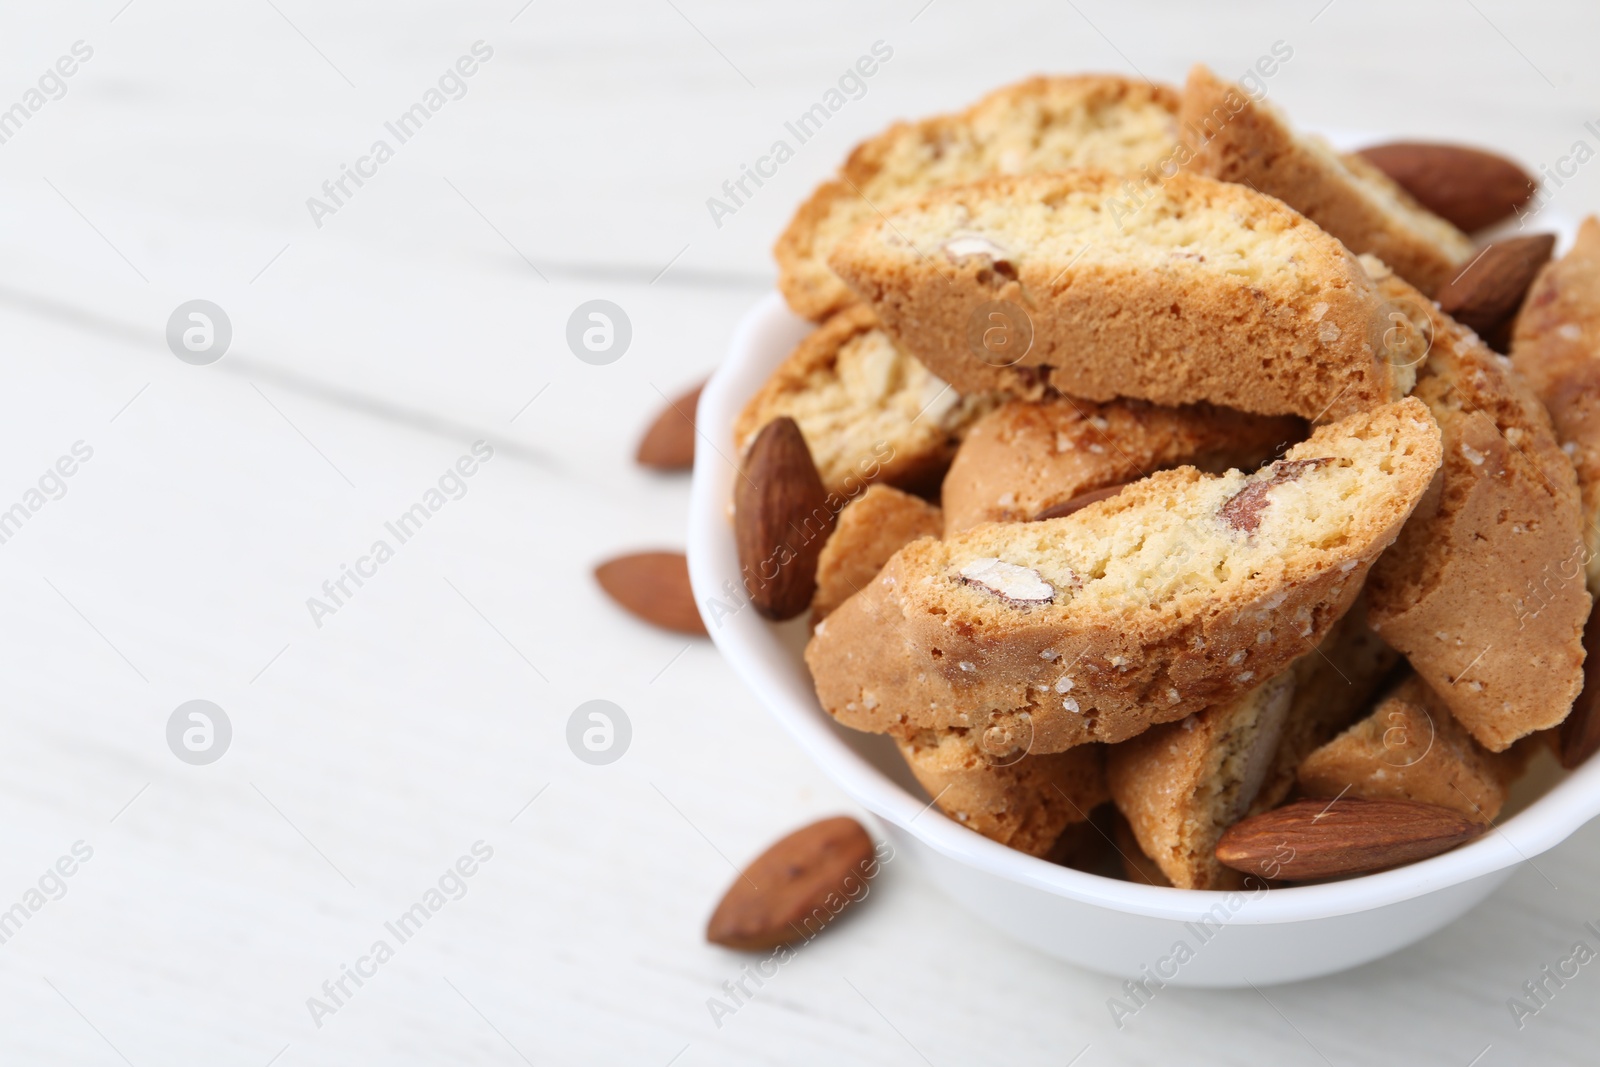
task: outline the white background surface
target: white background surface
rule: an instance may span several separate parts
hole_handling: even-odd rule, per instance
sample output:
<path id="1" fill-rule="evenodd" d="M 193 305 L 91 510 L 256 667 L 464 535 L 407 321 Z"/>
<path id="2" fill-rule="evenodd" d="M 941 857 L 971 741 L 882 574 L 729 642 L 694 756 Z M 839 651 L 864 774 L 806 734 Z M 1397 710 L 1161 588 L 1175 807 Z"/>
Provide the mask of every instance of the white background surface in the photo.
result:
<path id="1" fill-rule="evenodd" d="M 1105 1007 L 1119 985 L 1001 940 L 892 863 L 861 912 L 815 943 L 719 1029 L 705 1004 L 746 960 L 702 943 L 703 920 L 740 863 L 789 828 L 843 803 L 701 642 L 650 631 L 606 603 L 588 576 L 594 562 L 632 548 L 681 546 L 687 483 L 633 467 L 635 438 L 662 401 L 713 367 L 737 317 L 772 281 L 768 247 L 795 204 L 853 143 L 895 118 L 948 109 L 1027 73 L 1119 68 L 1175 81 L 1195 59 L 1235 74 L 1281 39 L 1295 50 L 1269 89 L 1302 123 L 1481 141 L 1535 165 L 1556 163 L 1600 116 L 1600 10 L 1585 4 L 1311 2 L 1233 5 L 1222 15 L 1183 4 L 742 4 L 695 1 L 310 4 L 304 0 L 6 5 L 0 24 L 0 109 L 81 39 L 95 55 L 0 151 L 0 510 L 81 439 L 94 456 L 0 551 L 0 665 L 6 685 L 0 767 L 0 910 L 81 839 L 94 855 L 0 951 L 0 1062 L 67 1064 L 639 1063 L 1544 1063 L 1589 1061 L 1599 1033 L 1600 967 L 1587 967 L 1519 1032 L 1505 1003 L 1600 919 L 1600 826 L 1583 831 L 1470 916 L 1407 952 L 1343 976 L 1259 992 L 1164 992 L 1119 1032 Z M 868 87 L 720 229 L 704 203 L 880 39 L 895 50 Z M 320 630 L 305 604 L 481 437 L 496 457 Z M 480 39 L 494 57 L 356 196 L 317 229 L 304 203 Z M 479 839 L 495 854 L 443 910 L 319 1029 L 305 1004 Z M 234 323 L 233 348 L 210 368 L 180 364 L 162 340 L 168 314 L 196 296 L 220 303 Z M 624 306 L 635 334 L 625 358 L 605 368 L 580 363 L 563 340 L 570 311 L 597 296 Z M 565 746 L 567 715 L 597 696 L 628 710 L 634 741 L 615 765 L 586 767 Z M 166 748 L 167 716 L 194 697 L 226 708 L 235 738 L 220 762 L 192 768 Z M 1590 164 L 1555 194 L 1568 214 L 1600 207 L 1600 165 Z"/>

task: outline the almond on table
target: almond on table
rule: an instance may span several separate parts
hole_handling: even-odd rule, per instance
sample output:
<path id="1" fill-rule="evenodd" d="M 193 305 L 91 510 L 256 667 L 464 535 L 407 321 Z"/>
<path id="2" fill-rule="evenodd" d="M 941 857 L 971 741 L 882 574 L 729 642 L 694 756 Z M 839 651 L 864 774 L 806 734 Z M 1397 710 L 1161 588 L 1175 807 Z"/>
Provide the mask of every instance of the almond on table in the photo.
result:
<path id="1" fill-rule="evenodd" d="M 682 552 L 652 551 L 631 554 L 608 560 L 595 568 L 595 576 L 602 589 L 617 603 L 640 619 L 662 628 L 691 635 L 705 636 L 707 632 L 697 607 L 690 584 L 686 559 Z"/>
<path id="2" fill-rule="evenodd" d="M 636 453 L 636 461 L 642 466 L 665 471 L 684 470 L 692 467 L 695 453 L 695 415 L 700 395 L 705 383 L 701 383 L 690 390 L 668 402 L 641 440 Z"/>
<path id="3" fill-rule="evenodd" d="M 869 880 L 876 875 L 879 866 L 873 842 L 863 827 L 853 818 L 842 816 L 814 822 L 780 839 L 759 856 L 734 880 L 707 923 L 706 940 L 738 950 L 759 951 L 814 937 L 846 908 L 865 898 Z"/>

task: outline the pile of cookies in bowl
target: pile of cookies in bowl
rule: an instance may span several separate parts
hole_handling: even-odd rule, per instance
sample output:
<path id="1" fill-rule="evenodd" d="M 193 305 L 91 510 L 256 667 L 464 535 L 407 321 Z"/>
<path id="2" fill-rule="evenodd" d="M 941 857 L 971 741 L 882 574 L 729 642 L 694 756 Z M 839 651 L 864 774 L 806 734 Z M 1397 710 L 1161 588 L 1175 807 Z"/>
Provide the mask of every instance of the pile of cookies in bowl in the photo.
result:
<path id="1" fill-rule="evenodd" d="M 745 593 L 768 620 L 806 620 L 805 656 L 820 704 L 841 726 L 890 736 L 934 805 L 971 831 L 1033 856 L 1152 884 L 1207 890 L 1349 877 L 1427 859 L 1489 831 L 1517 780 L 1537 761 L 1575 767 L 1600 745 L 1600 678 L 1584 679 L 1593 592 L 1600 587 L 1600 223 L 1591 217 L 1559 258 L 1553 235 L 1525 232 L 1534 183 L 1516 164 L 1482 148 L 1401 142 L 1344 154 L 1300 130 L 1266 99 L 1197 67 L 1181 90 L 1113 76 L 1038 77 L 995 92 L 962 113 L 896 125 L 862 145 L 800 208 L 776 246 L 781 290 L 791 309 L 817 324 L 747 403 L 736 423 L 733 523 Z"/>

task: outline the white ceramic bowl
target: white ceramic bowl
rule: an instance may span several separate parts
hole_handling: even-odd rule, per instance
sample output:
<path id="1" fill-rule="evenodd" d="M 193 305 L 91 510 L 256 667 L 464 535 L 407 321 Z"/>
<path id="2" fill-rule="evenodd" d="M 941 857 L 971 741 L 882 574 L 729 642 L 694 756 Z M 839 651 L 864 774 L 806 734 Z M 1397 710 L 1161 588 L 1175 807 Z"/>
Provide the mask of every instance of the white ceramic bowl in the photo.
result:
<path id="1" fill-rule="evenodd" d="M 747 314 L 733 338 L 730 355 L 702 392 L 697 420 L 703 435 L 696 455 L 688 536 L 688 558 L 693 589 L 713 640 L 744 681 L 840 788 L 876 816 L 899 855 L 909 855 L 944 892 L 979 917 L 1032 947 L 1086 967 L 1123 977 L 1154 975 L 1165 984 L 1222 987 L 1286 982 L 1331 973 L 1381 957 L 1437 931 L 1483 900 L 1524 862 L 1556 845 L 1600 812 L 1600 758 L 1563 777 L 1548 759 L 1521 786 L 1495 830 L 1457 850 L 1402 868 L 1335 883 L 1236 894 L 1151 887 L 1057 866 L 989 841 L 933 809 L 888 740 L 838 727 L 819 705 L 801 654 L 807 635 L 804 619 L 775 626 L 741 603 L 738 564 L 729 516 L 736 458 L 731 429 L 740 408 L 810 328 L 771 293 Z"/>

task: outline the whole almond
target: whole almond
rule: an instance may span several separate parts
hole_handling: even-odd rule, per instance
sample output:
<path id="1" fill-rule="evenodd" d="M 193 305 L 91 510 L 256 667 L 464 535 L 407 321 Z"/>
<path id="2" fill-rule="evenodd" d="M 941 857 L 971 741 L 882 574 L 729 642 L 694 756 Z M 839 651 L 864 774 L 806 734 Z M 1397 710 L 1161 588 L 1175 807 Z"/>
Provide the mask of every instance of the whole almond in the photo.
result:
<path id="1" fill-rule="evenodd" d="M 755 609 L 763 616 L 776 622 L 792 618 L 807 610 L 813 597 L 818 556 L 837 518 L 800 429 L 793 419 L 781 416 L 765 425 L 750 446 L 739 477 L 735 480 L 735 537 L 743 578 Z"/>
<path id="2" fill-rule="evenodd" d="M 686 558 L 681 552 L 651 551 L 622 556 L 600 564 L 594 572 L 599 585 L 614 601 L 637 617 L 656 626 L 681 633 L 704 636 L 707 632 L 697 608 L 690 584 Z"/>
<path id="3" fill-rule="evenodd" d="M 852 818 L 840 816 L 810 824 L 776 842 L 749 865 L 729 888 L 709 920 L 706 931 L 707 941 L 740 950 L 761 951 L 813 936 L 848 905 L 864 898 L 866 883 L 877 871 L 873 842 L 861 825 Z"/>
<path id="4" fill-rule="evenodd" d="M 1390 177 L 1429 210 L 1469 233 L 1503 220 L 1531 198 L 1536 185 L 1535 180 L 1517 164 L 1500 155 L 1460 145 L 1418 142 L 1393 142 L 1362 149 L 1359 154 Z"/>
<path id="5" fill-rule="evenodd" d="M 1355 799 L 1347 797 L 1330 802 L 1319 799 L 1300 800 L 1239 822 L 1225 832 L 1216 847 L 1215 857 L 1227 867 L 1271 879 L 1302 880 L 1370 872 L 1401 865 L 1440 854 L 1483 833 L 1488 826 L 1449 808 L 1406 800 Z"/>
<path id="6" fill-rule="evenodd" d="M 699 398 L 705 383 L 701 382 L 691 390 L 670 401 L 653 422 L 641 440 L 636 455 L 636 461 L 643 466 L 664 471 L 686 470 L 693 466 L 695 445 L 695 416 Z"/>
<path id="7" fill-rule="evenodd" d="M 1511 325 L 1537 273 L 1551 257 L 1556 239 L 1553 234 L 1538 234 L 1496 241 L 1485 247 L 1458 276 L 1439 290 L 1436 299 L 1442 311 L 1473 330 L 1498 351 L 1507 351 Z"/>
<path id="8" fill-rule="evenodd" d="M 1042 510 L 1034 517 L 1034 521 L 1039 521 L 1068 516 L 1092 504 L 1118 495 L 1129 483 L 1120 483 L 1083 492 L 1065 502 L 1048 507 Z"/>
<path id="9" fill-rule="evenodd" d="M 1564 768 L 1573 769 L 1583 763 L 1600 745 L 1600 610 L 1593 610 L 1586 625 L 1583 642 L 1586 653 L 1584 668 L 1584 686 L 1567 718 L 1560 727 L 1559 740 L 1560 762 Z"/>

